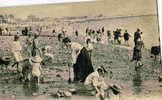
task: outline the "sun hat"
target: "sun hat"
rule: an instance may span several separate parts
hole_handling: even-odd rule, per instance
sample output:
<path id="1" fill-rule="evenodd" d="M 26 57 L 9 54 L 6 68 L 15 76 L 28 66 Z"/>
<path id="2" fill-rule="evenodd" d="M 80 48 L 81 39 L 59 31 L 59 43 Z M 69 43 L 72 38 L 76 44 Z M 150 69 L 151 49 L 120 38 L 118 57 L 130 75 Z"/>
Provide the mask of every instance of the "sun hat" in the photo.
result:
<path id="1" fill-rule="evenodd" d="M 115 84 L 114 84 L 110 86 L 110 88 L 113 92 L 116 96 L 117 95 L 121 93 L 121 89 L 122 89 L 119 85 Z"/>
<path id="2" fill-rule="evenodd" d="M 12 60 L 13 60 L 11 56 L 3 56 L 1 59 L 4 61 L 8 62 Z"/>

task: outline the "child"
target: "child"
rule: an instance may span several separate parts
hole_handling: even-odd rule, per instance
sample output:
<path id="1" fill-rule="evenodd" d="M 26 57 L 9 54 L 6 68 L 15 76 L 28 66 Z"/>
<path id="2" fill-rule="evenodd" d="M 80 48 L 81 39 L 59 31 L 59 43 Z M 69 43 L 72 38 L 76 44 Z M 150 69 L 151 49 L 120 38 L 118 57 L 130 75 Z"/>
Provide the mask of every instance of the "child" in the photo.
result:
<path id="1" fill-rule="evenodd" d="M 41 57 L 36 55 L 36 56 L 30 58 L 29 61 L 32 67 L 32 75 L 33 79 L 35 79 L 37 83 L 37 85 L 39 85 L 41 73 L 42 68 L 41 67 L 42 58 Z"/>
<path id="2" fill-rule="evenodd" d="M 107 96 L 109 99 L 109 97 L 112 90 L 113 94 L 117 95 L 120 94 L 120 90 L 119 92 L 120 87 L 116 85 L 112 85 L 106 84 L 104 78 L 106 72 L 107 74 L 107 72 L 103 66 L 100 67 L 94 72 L 87 76 L 86 81 L 85 79 L 84 85 L 85 85 L 87 89 L 91 89 L 92 91 L 95 90 L 96 92 L 96 97 L 97 95 L 100 99 L 101 100 L 105 100 Z"/>
<path id="3" fill-rule="evenodd" d="M 48 62 L 52 63 L 52 62 L 54 58 L 54 55 L 48 52 L 50 48 L 49 46 L 44 46 L 46 47 L 43 47 L 41 51 L 42 51 L 43 62 L 44 60 L 45 62 L 43 63 Z"/>

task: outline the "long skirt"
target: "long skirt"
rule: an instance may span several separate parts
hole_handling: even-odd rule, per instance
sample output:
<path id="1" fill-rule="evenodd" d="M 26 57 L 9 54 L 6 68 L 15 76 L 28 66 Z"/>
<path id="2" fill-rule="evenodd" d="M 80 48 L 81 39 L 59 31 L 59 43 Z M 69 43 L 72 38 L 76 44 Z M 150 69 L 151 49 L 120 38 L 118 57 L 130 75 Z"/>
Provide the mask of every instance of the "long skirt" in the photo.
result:
<path id="1" fill-rule="evenodd" d="M 142 54 L 141 50 L 138 50 L 134 48 L 133 55 L 133 60 L 140 61 L 141 61 L 142 55 Z"/>
<path id="2" fill-rule="evenodd" d="M 32 48 L 31 55 L 34 56 L 39 55 L 40 57 L 41 53 L 40 50 L 38 49 L 40 48 Z"/>
<path id="3" fill-rule="evenodd" d="M 80 53 L 77 58 L 76 62 L 73 66 L 74 72 L 74 81 L 77 82 L 84 82 L 86 78 L 90 73 L 94 72 L 94 69 L 92 65 L 91 59 L 86 48 L 84 46 L 81 51 L 80 52 Z"/>
<path id="4" fill-rule="evenodd" d="M 40 68 L 40 64 L 38 63 L 34 63 L 36 64 L 31 64 L 33 68 L 32 69 L 32 76 L 35 77 L 40 77 L 41 73 Z"/>

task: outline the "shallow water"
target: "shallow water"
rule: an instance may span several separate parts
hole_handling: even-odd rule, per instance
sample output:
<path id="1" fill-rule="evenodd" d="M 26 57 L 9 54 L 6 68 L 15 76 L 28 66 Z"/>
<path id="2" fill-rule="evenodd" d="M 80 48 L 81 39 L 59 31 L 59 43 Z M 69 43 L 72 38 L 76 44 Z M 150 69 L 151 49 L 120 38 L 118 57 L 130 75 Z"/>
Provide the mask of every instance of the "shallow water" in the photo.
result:
<path id="1" fill-rule="evenodd" d="M 5 100 L 9 100 L 12 98 L 13 100 L 13 98 L 17 100 L 99 100 L 97 97 L 93 96 L 81 96 L 73 95 L 72 97 L 68 98 L 54 98 L 48 94 L 48 89 L 46 88 L 50 88 L 49 85 L 54 83 L 47 83 L 45 84 L 40 84 L 40 86 L 31 86 L 24 84 L 25 85 L 19 84 L 3 84 L 8 92 L 4 93 L 4 91 L 2 90 L 0 90 L 4 95 L 0 95 L 0 100 L 1 100 L 2 97 Z M 162 94 L 162 87 L 160 87 L 161 83 L 160 84 L 157 80 L 153 80 L 143 81 L 141 78 L 141 72 L 139 71 L 138 70 L 134 76 L 133 80 L 131 81 L 124 82 L 121 80 L 116 81 L 116 83 L 119 83 L 123 88 L 121 97 L 125 100 L 142 100 L 147 98 L 149 100 L 154 100 L 156 99 L 151 99 L 154 95 L 154 98 L 158 98 L 156 100 L 161 100 L 159 98 Z M 116 99 L 114 100 L 119 100 L 119 97 L 115 97 Z M 43 89 L 45 90 L 42 90 Z M 142 98 L 144 99 L 141 99 Z"/>

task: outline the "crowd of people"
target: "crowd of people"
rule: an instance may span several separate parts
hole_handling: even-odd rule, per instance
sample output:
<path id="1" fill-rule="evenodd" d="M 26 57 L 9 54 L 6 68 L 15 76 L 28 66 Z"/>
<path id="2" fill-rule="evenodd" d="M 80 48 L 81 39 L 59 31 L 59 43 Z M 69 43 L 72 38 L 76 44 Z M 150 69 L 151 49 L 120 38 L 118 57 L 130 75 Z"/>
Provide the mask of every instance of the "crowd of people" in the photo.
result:
<path id="1" fill-rule="evenodd" d="M 85 33 L 86 38 L 85 39 L 85 45 L 79 44 L 81 43 L 71 41 L 71 39 L 67 36 L 67 32 L 64 27 L 61 29 L 61 33 L 57 34 L 58 41 L 60 41 L 71 53 L 71 62 L 69 62 L 70 66 L 72 66 L 74 75 L 73 82 L 76 83 L 84 83 L 85 86 L 91 87 L 96 91 L 96 95 L 100 96 L 100 100 L 105 100 L 106 95 L 108 96 L 110 92 L 110 90 L 113 91 L 113 94 L 120 94 L 119 88 L 120 88 L 118 85 L 105 83 L 104 78 L 105 74 L 107 73 L 106 69 L 102 66 L 96 69 L 94 69 L 91 59 L 93 50 L 94 49 L 93 45 L 94 43 L 98 43 L 105 44 L 105 42 L 106 41 L 102 42 L 105 37 L 107 37 L 106 42 L 109 42 L 113 44 L 121 44 L 121 38 L 123 37 L 124 41 L 127 46 L 129 46 L 129 43 L 130 37 L 134 37 L 134 42 L 133 55 L 131 61 L 135 61 L 136 63 L 136 67 L 142 66 L 143 65 L 141 61 L 142 55 L 142 48 L 144 47 L 143 36 L 142 37 L 143 33 L 139 28 L 134 34 L 134 36 L 130 35 L 130 34 L 126 29 L 122 35 L 122 30 L 117 28 L 116 30 L 112 32 L 109 30 L 106 31 L 104 27 L 103 27 L 95 30 L 90 28 L 86 28 Z M 24 78 L 23 81 L 30 81 L 32 77 L 35 81 L 36 85 L 39 85 L 42 72 L 42 66 L 45 62 L 44 60 L 45 56 L 49 58 L 49 59 L 45 61 L 54 60 L 54 56 L 48 52 L 48 46 L 46 46 L 42 48 L 39 47 L 39 41 L 38 39 L 40 35 L 42 30 L 41 28 L 37 30 L 37 33 L 33 34 L 30 33 L 26 27 L 21 33 L 27 35 L 27 38 L 25 44 L 25 49 L 27 52 L 27 58 L 30 64 L 28 67 L 31 67 L 28 69 L 32 69 L 26 74 L 24 74 L 19 70 L 18 71 L 23 78 Z M 22 56 L 22 49 L 23 49 L 19 40 L 20 37 L 18 33 L 14 36 L 14 40 L 12 43 L 12 52 L 15 58 L 15 63 L 11 66 L 16 66 L 18 70 L 21 67 L 19 64 L 25 60 Z M 78 30 L 74 31 L 76 38 L 80 35 Z M 55 31 L 57 30 L 52 30 L 52 34 L 55 36 L 57 32 Z M 26 70 L 21 69 L 24 71 Z M 0 31 L 1 33 L 1 28 Z"/>

